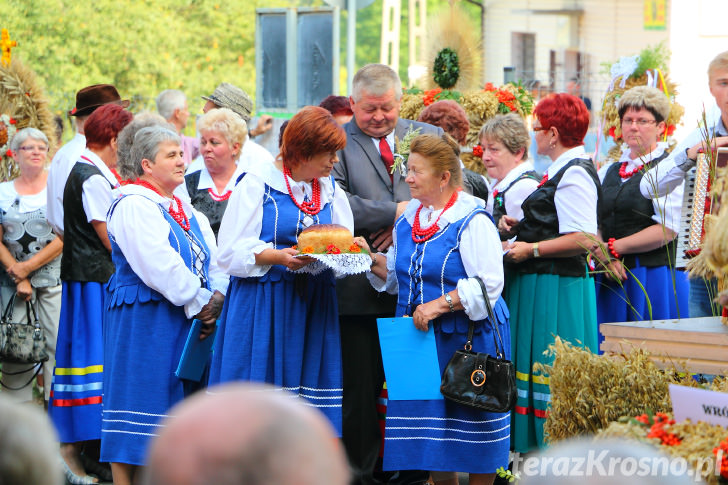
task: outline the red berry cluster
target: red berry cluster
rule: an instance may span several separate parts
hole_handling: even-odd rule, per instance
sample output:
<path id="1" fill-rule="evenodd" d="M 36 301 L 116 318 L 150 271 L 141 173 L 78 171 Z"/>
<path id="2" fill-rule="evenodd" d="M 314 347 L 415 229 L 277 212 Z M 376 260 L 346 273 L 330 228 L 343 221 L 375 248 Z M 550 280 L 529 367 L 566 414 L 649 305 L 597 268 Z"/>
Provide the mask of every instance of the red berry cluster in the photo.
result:
<path id="1" fill-rule="evenodd" d="M 719 443 L 719 446 L 713 449 L 713 454 L 717 456 L 719 450 L 722 450 L 722 457 L 720 465 L 720 474 L 724 479 L 728 479 L 728 437 Z"/>
<path id="2" fill-rule="evenodd" d="M 646 427 L 649 426 L 647 438 L 652 438 L 659 439 L 662 445 L 671 446 L 679 445 L 682 441 L 676 434 L 668 432 L 663 428 L 675 424 L 674 419 L 670 419 L 669 415 L 659 412 L 652 416 L 645 414 L 635 417 L 635 420 L 642 424 Z"/>

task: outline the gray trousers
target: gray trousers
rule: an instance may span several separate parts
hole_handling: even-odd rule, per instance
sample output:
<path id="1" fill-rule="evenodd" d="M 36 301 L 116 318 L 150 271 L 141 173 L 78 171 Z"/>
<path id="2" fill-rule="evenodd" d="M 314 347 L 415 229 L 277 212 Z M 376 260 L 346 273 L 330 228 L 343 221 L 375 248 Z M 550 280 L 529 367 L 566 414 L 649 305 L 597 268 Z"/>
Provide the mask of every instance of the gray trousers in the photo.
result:
<path id="1" fill-rule="evenodd" d="M 62 293 L 62 285 L 34 289 L 32 299 L 35 303 L 39 321 L 45 333 L 49 360 L 42 364 L 42 371 L 45 378 L 44 390 L 45 400 L 49 400 L 52 379 L 55 362 L 55 352 L 60 314 Z M 28 383 L 37 369 L 27 364 L 2 363 L 2 382 L 9 387 L 16 388 Z M 32 382 L 18 390 L 11 390 L 0 386 L 0 392 L 16 401 L 23 402 L 32 400 Z M 25 301 L 16 297 L 13 313 L 14 320 L 25 319 L 26 309 Z M 0 289 L 0 294 L 2 301 L 2 310 L 15 292 L 15 288 L 3 286 Z M 31 367 L 28 371 L 15 375 L 5 374 L 22 371 Z"/>

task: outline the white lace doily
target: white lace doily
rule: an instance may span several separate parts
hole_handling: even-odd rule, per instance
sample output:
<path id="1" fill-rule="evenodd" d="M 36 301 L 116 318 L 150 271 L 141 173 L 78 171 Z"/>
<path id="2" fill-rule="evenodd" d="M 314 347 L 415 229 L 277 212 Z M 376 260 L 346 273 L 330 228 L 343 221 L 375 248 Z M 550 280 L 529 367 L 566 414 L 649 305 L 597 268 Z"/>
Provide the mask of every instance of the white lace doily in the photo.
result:
<path id="1" fill-rule="evenodd" d="M 360 253 L 322 254 L 300 254 L 295 257 L 309 256 L 317 260 L 294 272 L 299 273 L 306 273 L 314 275 L 318 274 L 327 269 L 332 269 L 336 278 L 344 276 L 363 273 L 369 270 L 371 265 L 371 256 L 367 253 L 364 252 Z"/>

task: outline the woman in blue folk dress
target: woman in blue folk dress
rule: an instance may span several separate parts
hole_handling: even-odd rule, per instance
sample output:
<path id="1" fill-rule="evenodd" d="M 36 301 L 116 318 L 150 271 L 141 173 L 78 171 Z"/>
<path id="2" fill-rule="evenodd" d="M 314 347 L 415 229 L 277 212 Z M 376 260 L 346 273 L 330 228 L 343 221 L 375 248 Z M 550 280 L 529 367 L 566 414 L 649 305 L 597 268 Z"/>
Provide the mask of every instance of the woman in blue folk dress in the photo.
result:
<path id="1" fill-rule="evenodd" d="M 226 276 L 215 269 L 215 240 L 207 219 L 172 194 L 184 180 L 184 164 L 179 136 L 165 127 L 153 126 L 139 130 L 135 135 L 130 158 L 120 166 L 122 177 L 136 181 L 121 188 L 121 197 L 116 200 L 109 211 L 107 225 L 116 272 L 108 282 L 104 326 L 105 351 L 104 360 L 104 398 L 101 451 L 101 459 L 111 463 L 115 485 L 129 485 L 133 481 L 137 466 L 144 464 L 149 439 L 157 434 L 161 421 L 172 406 L 201 385 L 179 379 L 174 374 L 194 317 L 202 321 L 202 337 L 209 335 L 221 310 L 227 283 Z"/>
<path id="2" fill-rule="evenodd" d="M 481 200 L 460 191 L 462 180 L 457 143 L 450 136 L 420 135 L 412 141 L 406 180 L 413 198 L 395 224 L 393 233 L 394 247 L 386 254 L 373 254 L 371 282 L 376 289 L 398 294 L 397 316 L 412 315 L 415 327 L 426 332 L 431 323 L 434 327 L 439 365 L 441 373 L 456 350 L 462 349 L 466 341 L 470 320 L 476 324 L 472 350 L 496 355 L 491 323 L 498 325 L 508 359 L 510 355 L 510 334 L 507 308 L 500 295 L 504 283 L 501 245 L 497 231 Z M 470 484 L 491 484 L 498 468 L 507 467 L 510 438 L 510 413 L 489 413 L 446 400 L 390 400 L 387 409 L 383 469 L 388 470 L 413 469 L 429 470 L 436 484 L 457 485 L 456 472 L 470 472 Z M 497 322 L 489 322 L 483 292 L 476 276 L 484 282 Z"/>
<path id="3" fill-rule="evenodd" d="M 223 310 L 210 373 L 210 384 L 239 380 L 271 383 L 308 401 L 327 416 L 340 434 L 342 390 L 340 339 L 334 277 L 328 270 L 316 275 L 295 274 L 290 270 L 298 270 L 310 262 L 312 258 L 297 258 L 294 246 L 301 231 L 312 224 L 340 224 L 353 231 L 353 218 L 346 196 L 329 174 L 337 161 L 336 151 L 344 147 L 346 138 L 343 130 L 325 109 L 307 106 L 292 118 L 284 133 L 280 156 L 284 171 L 279 171 L 273 164 L 263 163 L 253 166 L 234 189 L 220 227 L 218 261 L 222 269 L 232 277 L 228 294 Z"/>

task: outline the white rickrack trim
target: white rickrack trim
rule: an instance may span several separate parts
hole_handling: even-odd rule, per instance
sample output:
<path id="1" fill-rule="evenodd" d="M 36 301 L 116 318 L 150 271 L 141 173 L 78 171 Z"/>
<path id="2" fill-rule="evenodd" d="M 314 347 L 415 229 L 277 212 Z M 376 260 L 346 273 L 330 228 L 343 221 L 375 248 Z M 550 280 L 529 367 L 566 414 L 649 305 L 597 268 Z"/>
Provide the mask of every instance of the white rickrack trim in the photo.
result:
<path id="1" fill-rule="evenodd" d="M 317 260 L 294 272 L 316 275 L 328 269 L 333 270 L 335 277 L 339 277 L 363 273 L 369 271 L 371 264 L 371 256 L 367 253 L 343 253 L 339 254 L 301 254 L 296 257 L 309 256 Z"/>

